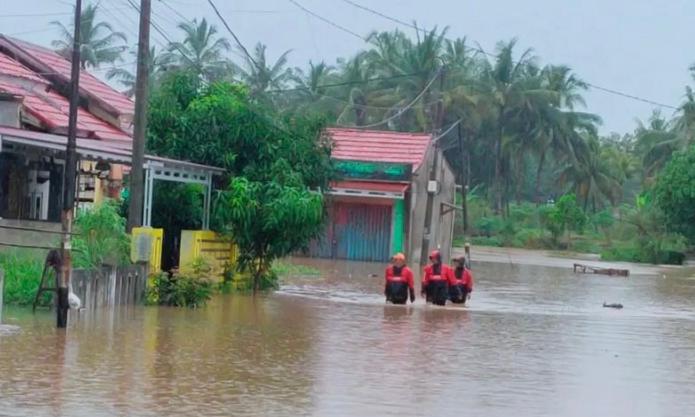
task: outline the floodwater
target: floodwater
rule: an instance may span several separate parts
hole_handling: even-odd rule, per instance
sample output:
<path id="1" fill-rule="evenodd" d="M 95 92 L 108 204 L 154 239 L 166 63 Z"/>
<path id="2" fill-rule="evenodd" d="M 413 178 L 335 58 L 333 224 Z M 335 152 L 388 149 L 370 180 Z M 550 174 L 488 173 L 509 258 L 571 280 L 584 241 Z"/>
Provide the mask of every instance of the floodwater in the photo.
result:
<path id="1" fill-rule="evenodd" d="M 572 270 L 500 263 L 474 263 L 476 286 L 469 308 L 425 306 L 420 299 L 412 306 L 384 306 L 381 291 L 380 265 L 310 261 L 323 270 L 322 277 L 291 278 L 278 293 L 256 298 L 238 295 L 217 297 L 206 309 L 194 310 L 145 307 L 120 308 L 113 311 L 86 311 L 75 317 L 66 333 L 54 330 L 52 314 L 6 309 L 4 317 L 6 326 L 0 332 L 0 416 L 447 416 L 686 416 L 695 414 L 695 279 L 688 270 L 674 270 L 667 276 L 632 276 L 628 279 L 574 274 Z M 602 309 L 603 301 L 624 303 L 624 310 Z"/>

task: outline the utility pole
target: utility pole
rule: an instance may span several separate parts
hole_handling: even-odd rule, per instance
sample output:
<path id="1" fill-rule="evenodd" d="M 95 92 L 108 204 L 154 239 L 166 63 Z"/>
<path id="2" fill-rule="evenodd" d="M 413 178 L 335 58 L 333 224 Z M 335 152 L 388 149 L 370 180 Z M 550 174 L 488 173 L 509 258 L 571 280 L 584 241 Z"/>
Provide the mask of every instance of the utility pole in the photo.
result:
<path id="1" fill-rule="evenodd" d="M 467 198 L 467 160 L 465 152 L 468 152 L 464 148 L 463 137 L 461 123 L 458 124 L 458 137 L 459 155 L 461 159 L 461 164 L 459 180 L 461 188 L 462 207 L 463 225 L 464 233 L 467 233 L 469 229 L 468 219 Z"/>
<path id="2" fill-rule="evenodd" d="M 144 190 L 144 157 L 147 122 L 147 110 L 149 87 L 149 54 L 151 0 L 141 0 L 137 66 L 135 100 L 134 131 L 133 135 L 132 162 L 130 180 L 130 195 L 128 225 L 129 233 L 134 227 L 142 226 Z"/>
<path id="3" fill-rule="evenodd" d="M 433 225 L 433 221 L 434 201 L 436 197 L 436 191 L 431 192 L 427 189 L 427 201 L 424 226 L 424 233 L 421 252 L 420 264 L 423 265 L 427 263 L 428 257 L 433 244 L 436 240 L 437 233 Z M 438 134 L 441 130 L 441 125 L 443 121 L 443 93 L 445 77 L 445 67 L 441 66 L 439 75 L 440 79 L 440 99 L 437 108 L 437 112 L 433 129 L 433 134 Z M 432 165 L 429 175 L 429 181 L 437 181 L 437 174 L 439 163 L 439 142 L 438 140 L 433 143 L 432 152 L 433 152 Z"/>
<path id="4" fill-rule="evenodd" d="M 71 243 L 72 225 L 74 214 L 74 206 L 76 190 L 77 160 L 76 150 L 77 118 L 79 99 L 80 56 L 81 40 L 81 0 L 76 0 L 74 22 L 74 27 L 71 69 L 70 98 L 68 132 L 66 152 L 66 161 L 63 184 L 62 238 L 61 245 L 62 256 L 60 280 L 56 291 L 57 295 L 57 328 L 67 328 L 69 307 L 68 298 L 72 267 L 71 256 Z"/>

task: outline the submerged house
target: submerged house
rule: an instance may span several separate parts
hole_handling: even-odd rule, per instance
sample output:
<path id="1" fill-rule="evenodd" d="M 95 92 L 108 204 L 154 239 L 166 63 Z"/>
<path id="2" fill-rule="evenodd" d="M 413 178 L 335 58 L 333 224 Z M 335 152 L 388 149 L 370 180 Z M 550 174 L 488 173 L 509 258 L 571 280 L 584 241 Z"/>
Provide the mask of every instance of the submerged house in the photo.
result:
<path id="1" fill-rule="evenodd" d="M 429 250 L 440 249 L 445 260 L 449 258 L 454 222 L 455 176 L 430 134 L 407 133 L 353 129 L 332 128 L 326 131 L 333 143 L 332 156 L 342 179 L 333 183 L 329 191 L 328 220 L 323 236 L 310 246 L 310 254 L 317 257 L 366 261 L 387 261 L 394 252 L 404 252 L 412 265 L 426 261 Z"/>

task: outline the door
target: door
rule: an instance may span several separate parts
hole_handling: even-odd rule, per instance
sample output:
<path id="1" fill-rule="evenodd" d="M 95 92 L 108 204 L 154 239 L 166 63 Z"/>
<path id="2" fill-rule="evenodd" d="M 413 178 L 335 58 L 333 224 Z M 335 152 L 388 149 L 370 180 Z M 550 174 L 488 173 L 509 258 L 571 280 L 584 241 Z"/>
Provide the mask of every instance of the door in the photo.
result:
<path id="1" fill-rule="evenodd" d="M 338 203 L 335 207 L 333 213 L 333 235 L 334 241 L 333 254 L 334 258 L 365 261 L 387 261 L 390 255 L 391 225 L 391 206 L 381 205 L 346 203 Z"/>

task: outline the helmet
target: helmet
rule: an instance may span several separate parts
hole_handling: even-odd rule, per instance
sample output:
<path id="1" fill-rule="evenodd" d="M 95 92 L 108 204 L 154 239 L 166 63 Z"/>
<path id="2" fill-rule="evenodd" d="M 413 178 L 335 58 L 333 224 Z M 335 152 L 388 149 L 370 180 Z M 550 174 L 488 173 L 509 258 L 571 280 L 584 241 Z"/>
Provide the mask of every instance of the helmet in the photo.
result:
<path id="1" fill-rule="evenodd" d="M 398 253 L 397 253 L 392 257 L 393 261 L 401 261 L 405 262 L 406 258 L 404 254 L 400 252 Z"/>
<path id="2" fill-rule="evenodd" d="M 435 260 L 441 261 L 441 254 L 439 250 L 433 250 L 430 254 L 429 259 L 431 260 Z"/>

